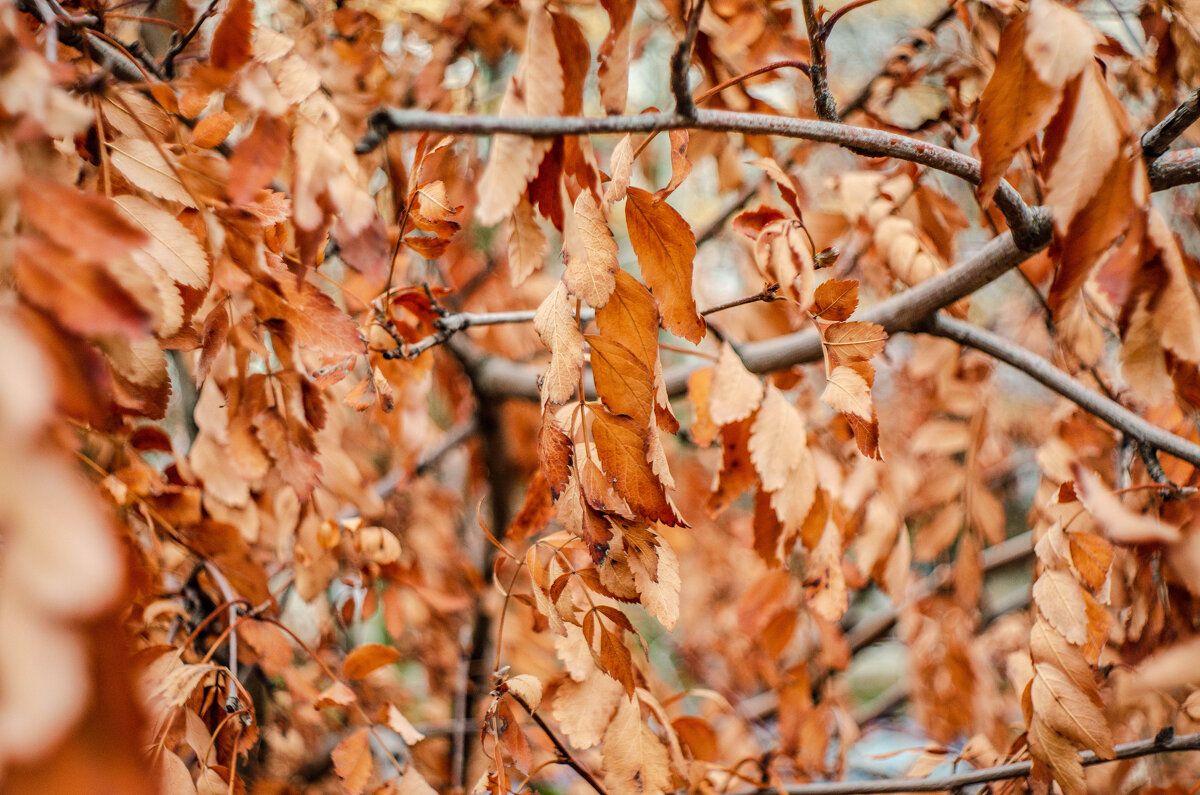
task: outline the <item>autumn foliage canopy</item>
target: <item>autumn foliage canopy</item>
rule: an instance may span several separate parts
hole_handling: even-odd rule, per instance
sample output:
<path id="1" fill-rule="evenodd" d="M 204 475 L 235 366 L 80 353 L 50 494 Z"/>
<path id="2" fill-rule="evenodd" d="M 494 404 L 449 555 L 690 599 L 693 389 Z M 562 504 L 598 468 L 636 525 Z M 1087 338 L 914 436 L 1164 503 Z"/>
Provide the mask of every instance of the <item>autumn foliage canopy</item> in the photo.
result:
<path id="1" fill-rule="evenodd" d="M 0 0 L 0 791 L 35 793 L 780 793 L 881 791 L 1194 792 L 1200 772 L 1200 191 L 1200 134 L 1200 7 L 1192 0 L 1070 4 L 1056 0 L 855 0 L 838 8 L 760 0 Z"/>

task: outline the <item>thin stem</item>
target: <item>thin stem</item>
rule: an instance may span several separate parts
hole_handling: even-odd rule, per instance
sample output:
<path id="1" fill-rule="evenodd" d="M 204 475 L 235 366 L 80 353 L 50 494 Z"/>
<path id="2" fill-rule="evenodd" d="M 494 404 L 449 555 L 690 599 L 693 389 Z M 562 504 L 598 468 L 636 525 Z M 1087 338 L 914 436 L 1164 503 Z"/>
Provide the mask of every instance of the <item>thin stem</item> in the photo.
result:
<path id="1" fill-rule="evenodd" d="M 852 0 L 852 2 L 848 3 L 835 11 L 820 25 L 820 35 L 822 39 L 827 39 L 837 21 L 849 12 L 876 2 L 876 0 Z"/>
<path id="2" fill-rule="evenodd" d="M 554 746 L 565 764 L 572 768 L 598 795 L 609 795 L 605 789 L 585 765 L 574 757 L 568 748 L 539 714 L 532 709 L 515 693 L 508 691 L 512 696 L 530 716 Z"/>
<path id="3" fill-rule="evenodd" d="M 175 74 L 175 61 L 178 55 L 184 50 L 197 34 L 200 28 L 216 11 L 218 0 L 211 0 L 204 11 L 198 16 L 189 30 L 178 38 L 174 38 L 168 50 L 164 55 L 161 69 L 166 76 L 173 78 Z"/>
<path id="4" fill-rule="evenodd" d="M 729 309 L 748 304 L 759 302 L 768 303 L 783 299 L 778 294 L 781 285 L 774 283 L 758 293 L 705 309 L 700 312 L 701 316 L 706 316 Z"/>
<path id="5" fill-rule="evenodd" d="M 236 597 L 228 580 L 212 562 L 206 561 L 204 565 L 209 574 L 217 585 L 224 599 L 229 603 L 228 610 L 229 638 L 229 664 L 230 680 L 227 693 L 227 703 L 233 701 L 237 695 L 236 682 L 238 678 L 238 638 L 236 630 L 238 615 Z"/>
<path id="6" fill-rule="evenodd" d="M 809 72 L 809 64 L 801 59 L 787 59 L 770 63 L 745 73 L 734 76 L 706 90 L 694 98 L 696 104 L 702 103 L 724 90 L 750 79 L 772 71 L 784 68 L 796 68 L 807 76 Z"/>

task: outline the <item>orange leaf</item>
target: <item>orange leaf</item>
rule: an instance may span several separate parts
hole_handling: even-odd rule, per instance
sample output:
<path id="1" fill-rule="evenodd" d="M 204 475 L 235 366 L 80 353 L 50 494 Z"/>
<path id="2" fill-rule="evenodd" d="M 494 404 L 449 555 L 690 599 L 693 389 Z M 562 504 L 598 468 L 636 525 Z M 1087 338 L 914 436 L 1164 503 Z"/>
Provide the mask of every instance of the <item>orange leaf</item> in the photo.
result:
<path id="1" fill-rule="evenodd" d="M 596 311 L 596 323 L 601 333 L 611 339 L 618 340 L 638 357 L 647 368 L 653 371 L 658 360 L 658 341 L 659 319 L 658 305 L 652 294 L 635 278 L 623 270 L 618 270 L 615 275 L 614 290 L 605 306 Z"/>
<path id="2" fill-rule="evenodd" d="M 201 119 L 192 130 L 191 142 L 194 146 L 207 149 L 213 148 L 224 142 L 236 124 L 234 117 L 226 111 L 219 111 Z"/>
<path id="3" fill-rule="evenodd" d="M 630 241 L 643 272 L 646 283 L 660 300 L 663 326 L 669 331 L 696 344 L 705 335 L 705 322 L 698 312 L 692 292 L 692 271 L 696 248 L 694 235 L 684 218 L 665 202 L 656 203 L 649 192 L 631 186 L 627 192 L 626 219 Z"/>
<path id="4" fill-rule="evenodd" d="M 362 679 L 376 669 L 395 662 L 400 659 L 400 653 L 395 648 L 379 644 L 368 644 L 356 648 L 348 654 L 343 664 L 343 674 L 350 679 Z"/>
<path id="5" fill-rule="evenodd" d="M 602 465 L 606 474 L 615 480 L 617 489 L 632 509 L 649 520 L 656 520 L 668 525 L 681 525 L 682 521 L 667 500 L 662 483 L 654 473 L 647 459 L 649 429 L 631 418 L 614 415 L 600 407 L 592 406 L 592 436 Z"/>
<path id="6" fill-rule="evenodd" d="M 828 280 L 816 288 L 813 302 L 809 310 L 810 314 L 815 318 L 827 321 L 845 321 L 851 316 L 857 307 L 858 301 L 858 282 L 854 280 Z"/>
<path id="7" fill-rule="evenodd" d="M 363 791 L 373 772 L 373 760 L 370 747 L 370 734 L 368 729 L 362 728 L 349 735 L 338 743 L 331 755 L 335 770 L 349 795 L 357 795 Z"/>
<path id="8" fill-rule="evenodd" d="M 254 0 L 231 0 L 213 34 L 210 61 L 213 68 L 226 71 L 236 71 L 249 61 L 252 53 L 252 39 L 254 24 Z"/>
<path id="9" fill-rule="evenodd" d="M 642 425 L 648 425 L 655 404 L 655 388 L 653 375 L 634 353 L 619 342 L 597 335 L 590 335 L 585 338 L 591 348 L 591 362 L 597 394 L 614 414 L 630 416 Z"/>

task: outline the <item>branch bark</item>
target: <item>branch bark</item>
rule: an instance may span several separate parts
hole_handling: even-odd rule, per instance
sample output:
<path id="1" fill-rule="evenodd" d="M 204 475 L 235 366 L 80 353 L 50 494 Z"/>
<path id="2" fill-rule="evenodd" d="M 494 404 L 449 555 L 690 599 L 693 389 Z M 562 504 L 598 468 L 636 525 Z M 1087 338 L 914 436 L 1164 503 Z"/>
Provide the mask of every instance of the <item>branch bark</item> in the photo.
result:
<path id="1" fill-rule="evenodd" d="M 920 140 L 883 131 L 831 122 L 752 113 L 697 109 L 693 118 L 674 113 L 650 113 L 634 115 L 598 117 L 521 117 L 473 116 L 383 107 L 370 115 L 370 131 L 359 143 L 356 151 L 362 155 L 380 146 L 384 136 L 391 132 L 433 132 L 487 136 L 504 133 L 539 138 L 687 129 L 769 135 L 836 144 L 866 156 L 888 157 L 915 162 L 977 184 L 980 178 L 980 165 L 977 160 L 956 151 Z M 1031 210 L 1012 186 L 1002 180 L 993 199 L 1024 246 L 1034 222 Z"/>
<path id="2" fill-rule="evenodd" d="M 748 788 L 730 791 L 729 795 L 777 795 L 782 792 L 791 795 L 872 795 L 883 793 L 959 791 L 966 786 L 1029 777 L 1033 764 L 1027 761 L 968 771 L 951 775 L 920 778 L 900 778 L 853 782 L 827 782 L 788 785 L 776 788 Z M 1200 733 L 1162 739 L 1153 739 L 1116 745 L 1114 759 L 1104 761 L 1088 750 L 1080 754 L 1080 761 L 1085 767 L 1113 761 L 1125 760 L 1171 752 L 1200 750 Z"/>
<path id="3" fill-rule="evenodd" d="M 706 0 L 694 0 L 694 5 L 687 19 L 685 34 L 673 54 L 671 62 L 671 87 L 674 97 L 676 114 L 689 119 L 694 117 L 697 108 L 688 84 L 688 76 L 694 44 L 699 28 L 699 23 Z"/>
<path id="4" fill-rule="evenodd" d="M 995 334 L 962 321 L 939 314 L 930 316 L 924 325 L 916 330 L 946 338 L 983 352 L 1014 367 L 1113 427 L 1124 432 L 1139 443 L 1145 444 L 1200 467 L 1200 446 L 1156 426 L 1112 400 L 1088 388 L 1043 358 Z"/>
<path id="5" fill-rule="evenodd" d="M 1200 89 L 1194 89 L 1178 107 L 1142 136 L 1141 142 L 1144 158 L 1148 161 L 1154 160 L 1164 153 L 1175 140 L 1189 127 L 1200 118 Z"/>

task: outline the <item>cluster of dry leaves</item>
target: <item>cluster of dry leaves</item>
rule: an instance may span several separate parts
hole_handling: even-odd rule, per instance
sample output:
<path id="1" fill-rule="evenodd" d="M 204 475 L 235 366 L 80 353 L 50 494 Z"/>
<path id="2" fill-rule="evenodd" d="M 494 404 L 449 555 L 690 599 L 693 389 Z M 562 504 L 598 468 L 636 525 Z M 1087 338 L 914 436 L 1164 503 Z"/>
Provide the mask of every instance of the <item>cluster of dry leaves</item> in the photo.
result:
<path id="1" fill-rule="evenodd" d="M 863 309 L 948 273 L 965 242 L 1005 233 L 991 198 L 1004 178 L 1053 217 L 1053 244 L 1021 265 L 1024 284 L 929 309 L 987 324 L 1182 440 L 1200 440 L 1200 319 L 1194 190 L 1154 203 L 1139 136 L 1195 78 L 1200 49 L 1186 4 L 1147 3 L 1132 40 L 1103 35 L 1081 11 L 1055 1 L 962 3 L 884 64 L 853 109 L 854 123 L 977 153 L 979 185 L 965 187 L 927 167 L 759 135 L 684 129 L 614 137 L 398 133 L 356 152 L 372 112 L 385 105 L 521 119 L 626 113 L 639 73 L 670 104 L 663 60 L 694 10 L 673 3 L 346 2 L 328 6 L 245 0 L 119 4 L 34 0 L 0 4 L 0 677 L 0 786 L 15 792 L 517 792 L 533 788 L 624 793 L 715 792 L 846 776 L 854 748 L 877 715 L 847 671 L 888 614 L 914 728 L 929 744 L 910 777 L 959 758 L 979 767 L 1032 759 L 1032 777 L 995 786 L 1080 793 L 1195 780 L 1195 759 L 1160 758 L 1083 770 L 1080 750 L 1111 759 L 1115 744 L 1196 727 L 1200 535 L 1196 470 L 1066 402 L 1026 388 L 976 351 L 861 319 Z M 716 0 L 702 6 L 691 74 L 707 108 L 812 117 L 809 85 L 764 64 L 811 58 L 804 19 L 788 5 Z M 1029 529 L 1035 566 L 1030 600 L 999 610 L 986 586 L 988 550 Z M 816 334 L 820 364 L 749 367 L 745 344 Z M 540 368 L 534 402 L 519 377 L 530 360 Z"/>

